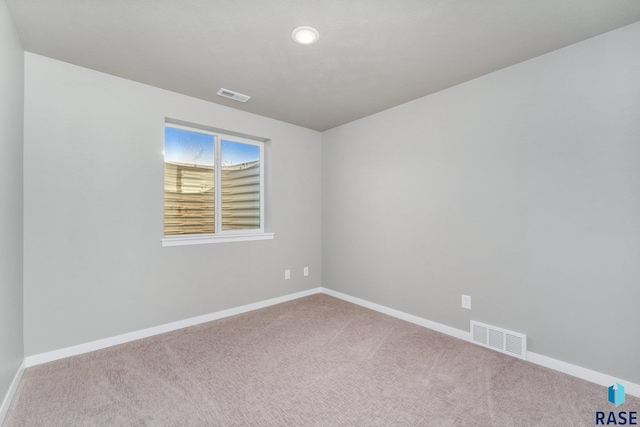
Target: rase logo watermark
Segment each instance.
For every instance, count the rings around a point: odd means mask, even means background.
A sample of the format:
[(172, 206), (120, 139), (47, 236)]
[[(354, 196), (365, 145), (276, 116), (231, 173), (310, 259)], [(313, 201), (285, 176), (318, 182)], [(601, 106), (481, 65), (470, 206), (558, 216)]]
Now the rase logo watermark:
[(625, 401), (625, 389), (623, 385), (617, 382), (609, 387), (608, 388), (608, 401), (613, 404), (617, 407)]
[[(612, 411), (607, 412), (601, 411), (596, 411), (596, 425), (637, 425), (637, 411), (620, 411), (616, 412)], [(625, 399), (625, 389), (623, 385), (617, 382), (608, 388), (608, 401), (617, 407), (624, 403)]]

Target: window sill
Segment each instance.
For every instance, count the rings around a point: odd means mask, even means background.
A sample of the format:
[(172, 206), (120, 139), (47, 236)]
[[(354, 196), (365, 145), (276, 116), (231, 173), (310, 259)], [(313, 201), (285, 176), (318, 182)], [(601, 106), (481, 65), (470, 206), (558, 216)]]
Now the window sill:
[(256, 233), (254, 234), (219, 235), (192, 235), (170, 236), (163, 237), (161, 240), (163, 247), (168, 246), (177, 246), (203, 244), (222, 243), (261, 240), (269, 240), (274, 239), (276, 233)]

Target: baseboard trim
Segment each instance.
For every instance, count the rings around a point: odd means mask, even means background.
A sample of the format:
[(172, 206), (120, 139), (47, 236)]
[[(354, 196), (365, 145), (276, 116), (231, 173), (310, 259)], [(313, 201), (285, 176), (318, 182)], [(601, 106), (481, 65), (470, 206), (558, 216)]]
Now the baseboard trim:
[[(470, 332), (458, 329), (355, 297), (323, 287), (319, 287), (308, 290), (242, 306), (191, 318), (154, 327), (44, 353), (26, 357), (19, 370), (0, 409), (0, 426), (16, 390), (25, 368), (65, 358), (90, 352), (187, 327), (236, 315), (315, 294), (323, 293), (360, 306), (443, 333), (450, 336), (471, 342), (471, 336)], [(640, 385), (602, 373), (528, 351), (527, 356), (528, 361), (587, 381), (607, 387), (617, 381), (625, 385), (626, 393), (633, 396), (640, 397)]]
[(538, 365), (552, 369), (581, 379), (607, 387), (612, 385), (616, 382), (623, 384), (625, 388), (625, 393), (636, 397), (640, 397), (640, 385), (606, 374), (575, 365), (532, 352), (527, 352), (528, 361)]
[[(527, 351), (527, 361), (542, 366), (594, 383), (607, 387), (613, 384), (617, 381), (624, 385), (626, 394), (628, 394), (636, 397), (640, 397), (640, 385), (605, 374), (555, 359), (535, 353)], [(355, 297), (325, 288), (322, 288), (323, 293), (403, 320), (467, 341), (471, 342), (471, 334), (468, 332), (412, 315)]]
[(316, 288), (267, 300), (220, 311), (183, 320), (107, 338), (73, 346), (26, 357), (25, 362), (27, 368), (57, 360), (90, 352), (133, 341), (192, 326), (240, 314), (322, 292), (322, 288)]
[(387, 307), (345, 294), (322, 287), (323, 293), (329, 295), (382, 313), (403, 320), (455, 337), (467, 341), (471, 340), (470, 332), (465, 331), (432, 321)]
[(5, 397), (0, 406), (0, 426), (2, 425), (7, 414), (12, 401), (15, 394), (19, 385), (23, 374), (26, 368), (24, 359), (15, 375), (13, 380)]

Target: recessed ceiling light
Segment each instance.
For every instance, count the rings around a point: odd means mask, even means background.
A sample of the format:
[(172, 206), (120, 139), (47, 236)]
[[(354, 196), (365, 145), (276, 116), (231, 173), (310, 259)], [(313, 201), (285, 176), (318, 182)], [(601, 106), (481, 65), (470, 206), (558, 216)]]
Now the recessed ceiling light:
[(319, 34), (316, 29), (308, 26), (302, 26), (295, 29), (292, 34), (293, 40), (297, 43), (303, 45), (311, 45), (317, 42), (319, 38)]

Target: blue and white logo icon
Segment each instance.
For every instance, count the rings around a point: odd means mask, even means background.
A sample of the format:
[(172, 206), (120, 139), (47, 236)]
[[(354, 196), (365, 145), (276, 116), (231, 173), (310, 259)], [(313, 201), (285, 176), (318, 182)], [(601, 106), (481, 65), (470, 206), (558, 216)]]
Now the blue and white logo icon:
[(608, 401), (613, 404), (617, 407), (625, 401), (625, 389), (623, 385), (617, 382), (609, 387), (608, 388)]

